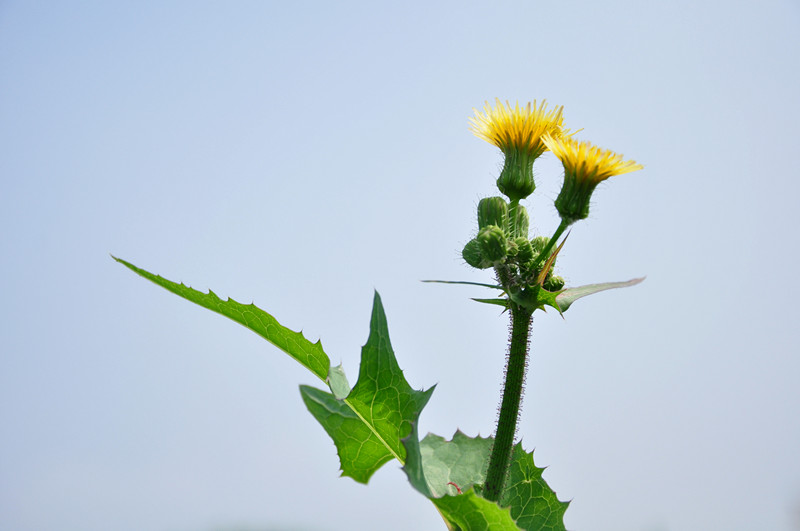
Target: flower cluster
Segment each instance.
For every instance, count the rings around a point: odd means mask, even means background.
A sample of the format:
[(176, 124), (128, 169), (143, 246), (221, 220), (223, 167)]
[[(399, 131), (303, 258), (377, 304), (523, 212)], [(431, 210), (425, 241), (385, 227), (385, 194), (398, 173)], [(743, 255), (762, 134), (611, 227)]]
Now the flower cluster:
[[(498, 147), (504, 153), (504, 164), (497, 182), (498, 189), (508, 198), (492, 197), (481, 200), (478, 206), (478, 234), (465, 247), (462, 254), (468, 265), (482, 269), (493, 267), (504, 290), (511, 292), (539, 286), (554, 292), (563, 287), (563, 280), (552, 276), (553, 259), (551, 253), (560, 236), (569, 225), (588, 216), (592, 193), (600, 182), (612, 176), (639, 170), (643, 167), (632, 160), (624, 161), (622, 155), (595, 146), (589, 142), (576, 140), (568, 129), (564, 128), (563, 106), (548, 109), (545, 100), (539, 104), (535, 101), (522, 107), (517, 103), (513, 106), (497, 99), (494, 107), (486, 103), (483, 111), (476, 110), (470, 128), (475, 135)], [(533, 164), (547, 149), (560, 159), (564, 167), (564, 185), (554, 204), (563, 222), (551, 238), (528, 238), (529, 216), (525, 208), (518, 202), (534, 192)]]

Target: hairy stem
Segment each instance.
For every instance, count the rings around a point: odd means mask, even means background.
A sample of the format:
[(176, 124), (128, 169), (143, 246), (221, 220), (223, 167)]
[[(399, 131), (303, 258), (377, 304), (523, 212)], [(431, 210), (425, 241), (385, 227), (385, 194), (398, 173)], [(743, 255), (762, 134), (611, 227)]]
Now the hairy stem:
[(510, 344), (502, 399), (493, 449), (490, 456), (483, 496), (490, 501), (499, 501), (507, 476), (512, 453), (526, 370), (532, 312), (525, 308), (512, 304), (511, 313), (511, 329)]

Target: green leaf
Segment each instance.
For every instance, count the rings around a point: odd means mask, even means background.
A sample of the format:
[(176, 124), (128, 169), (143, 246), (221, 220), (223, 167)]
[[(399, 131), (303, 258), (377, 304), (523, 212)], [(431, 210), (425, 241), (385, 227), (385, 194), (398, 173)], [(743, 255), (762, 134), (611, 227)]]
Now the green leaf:
[(486, 500), (480, 496), (480, 490), (485, 478), (486, 466), (493, 442), (491, 438), (471, 438), (457, 431), (451, 442), (430, 433), (419, 443), (416, 439), (416, 429), (403, 441), (408, 451), (408, 459), (404, 468), (412, 485), (435, 504), (452, 528), (464, 531), (532, 530), (564, 531), (563, 516), (568, 504), (560, 501), (541, 476), (544, 470), (535, 466), (532, 453), (525, 453), (520, 443), (515, 446), (508, 479), (499, 504)]
[(423, 466), (423, 470), (427, 488), (432, 497), (439, 498), (446, 495), (454, 495), (458, 493), (458, 489), (465, 491), (473, 486), (482, 484), (485, 480), (486, 467), (493, 443), (492, 439), (479, 437), (471, 438), (457, 430), (450, 442), (441, 437), (433, 434), (428, 434), (419, 444), (419, 450)]
[(509, 476), (500, 502), (502, 506), (510, 508), (512, 517), (519, 528), (528, 531), (540, 530), (557, 531), (565, 531), (563, 516), (570, 502), (559, 501), (556, 494), (547, 484), (542, 476), (544, 469), (535, 466), (532, 453), (525, 453), (520, 442), (515, 447), (509, 472)]
[(398, 365), (390, 344), (385, 314), (379, 295), (375, 293), (369, 339), (363, 348), (359, 378), (355, 386), (351, 390), (341, 365), (333, 368), (319, 341), (312, 343), (299, 333), (280, 325), (274, 317), (253, 305), (244, 305), (231, 299), (224, 301), (211, 291), (204, 293), (141, 269), (124, 260), (111, 257), (141, 276), (190, 301), (230, 318), (260, 335), (291, 356), (328, 384), (333, 394), (307, 386), (300, 386), (301, 394), (306, 406), (335, 442), (340, 458), (343, 474), (364, 483), (381, 465), (395, 457), (403, 464), (406, 452), (399, 439), (407, 435), (431, 395), (433, 388), (424, 392), (411, 389)]
[(480, 497), (472, 488), (457, 496), (447, 496), (432, 500), (441, 514), (445, 518), (452, 529), (458, 529), (462, 531), (518, 531), (522, 529), (515, 522), (508, 508), (502, 508), (495, 503)]
[(308, 409), (334, 441), (340, 460), (343, 476), (348, 476), (361, 483), (367, 483), (371, 475), (394, 456), (373, 430), (342, 400), (327, 392), (307, 386), (300, 386), (301, 395)]
[(504, 308), (508, 308), (509, 303), (508, 299), (500, 298), (492, 299), (474, 298), (470, 299), (472, 300), (481, 303), (496, 305), (504, 307)]
[(562, 309), (558, 305), (556, 301), (559, 292), (550, 292), (542, 288), (537, 291), (537, 299), (538, 307), (544, 311), (546, 311), (545, 306), (550, 306), (554, 308), (563, 316)]
[(417, 424), (415, 421), (412, 425), (412, 429), (408, 436), (402, 439), (402, 443), (406, 449), (406, 461), (404, 464), (403, 469), (406, 473), (409, 480), (413, 487), (425, 496), (429, 498), (433, 497), (432, 490), (425, 474), (424, 465), (417, 428)]
[(612, 282), (587, 285), (574, 288), (569, 288), (562, 291), (556, 296), (556, 303), (561, 312), (565, 311), (577, 300), (581, 298), (592, 294), (611, 289), (627, 287), (641, 283), (645, 277), (642, 277), (623, 282)]
[(457, 284), (466, 285), (471, 285), (490, 288), (493, 289), (503, 290), (503, 287), (499, 285), (492, 285), (483, 283), (479, 283), (466, 281), (456, 281), (434, 280), (423, 280), (420, 282), (429, 283)]
[(531, 311), (534, 311), (538, 309), (543, 309), (543, 305), (548, 303), (548, 298), (550, 295), (541, 285), (534, 286), (510, 293), (509, 298), (515, 303)]
[(379, 294), (375, 292), (369, 337), (362, 350), (361, 361), (358, 380), (345, 401), (379, 437), (401, 463), (405, 463), (405, 450), (400, 440), (409, 434), (412, 422), (416, 422), (420, 413), (429, 400), (434, 388), (423, 391), (413, 390), (408, 383), (398, 365), (390, 343), (385, 313)]
[(126, 261), (112, 256), (112, 258), (141, 276), (170, 291), (190, 301), (227, 317), (258, 334), (292, 357), (322, 380), (327, 380), (331, 362), (323, 349), (320, 341), (313, 343), (304, 337), (301, 332), (295, 332), (281, 325), (273, 316), (251, 304), (245, 305), (228, 298), (225, 302), (211, 291), (206, 294), (180, 283), (176, 283), (137, 267)]
[(431, 395), (433, 388), (423, 392), (413, 390), (404, 377), (398, 365), (389, 340), (386, 318), (380, 296), (375, 292), (369, 338), (362, 349), (361, 361), (358, 382), (344, 398), (343, 391), (347, 385), (340, 367), (332, 368), (329, 378), (334, 394), (303, 386), (300, 390), (307, 407), (333, 440), (338, 452), (343, 475), (364, 483), (386, 462), (395, 457), (401, 464), (405, 462), (406, 453), (400, 439), (408, 434)]

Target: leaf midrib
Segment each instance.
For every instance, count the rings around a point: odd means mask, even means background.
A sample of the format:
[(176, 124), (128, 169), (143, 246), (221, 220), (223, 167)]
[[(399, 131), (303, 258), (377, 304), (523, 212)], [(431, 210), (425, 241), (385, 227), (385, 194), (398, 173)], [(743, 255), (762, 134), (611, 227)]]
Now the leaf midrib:
[(384, 446), (401, 465), (405, 465), (405, 460), (400, 457), (381, 435), (373, 426), (373, 425), (364, 418), (348, 400), (346, 397), (343, 401), (356, 415), (368, 428), (379, 440)]

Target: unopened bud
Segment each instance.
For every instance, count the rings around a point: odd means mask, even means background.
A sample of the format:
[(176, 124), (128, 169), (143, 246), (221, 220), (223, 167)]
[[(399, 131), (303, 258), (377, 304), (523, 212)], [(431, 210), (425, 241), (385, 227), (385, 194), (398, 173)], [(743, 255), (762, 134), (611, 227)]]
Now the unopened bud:
[(471, 266), (480, 269), (485, 269), (491, 267), (491, 263), (483, 258), (480, 244), (477, 239), (472, 239), (467, 243), (462, 251), (462, 256), (467, 263)]
[(531, 244), (534, 252), (537, 256), (543, 250), (549, 241), (549, 238), (544, 236), (540, 236), (532, 239)]
[(500, 227), (506, 227), (508, 216), (508, 205), (502, 197), (496, 196), (482, 199), (478, 205), (478, 220), (479, 230), (489, 225), (494, 225)]
[(495, 264), (504, 260), (507, 255), (507, 243), (505, 234), (500, 227), (493, 225), (489, 225), (481, 229), (477, 237), (483, 258)]
[(523, 237), (517, 237), (509, 243), (514, 243), (517, 248), (517, 253), (516, 257), (518, 262), (522, 264), (528, 263), (532, 261), (534, 257), (534, 252), (531, 243), (527, 238)]
[(517, 243), (512, 239), (507, 239), (506, 246), (507, 244), (507, 256), (511, 258), (516, 257), (519, 250)]
[(526, 208), (518, 203), (510, 204), (508, 211), (509, 225), (508, 223), (510, 237), (528, 237), (530, 219)]
[(560, 291), (564, 287), (565, 283), (564, 278), (556, 276), (552, 276), (543, 282), (543, 288), (548, 291), (553, 292)]

